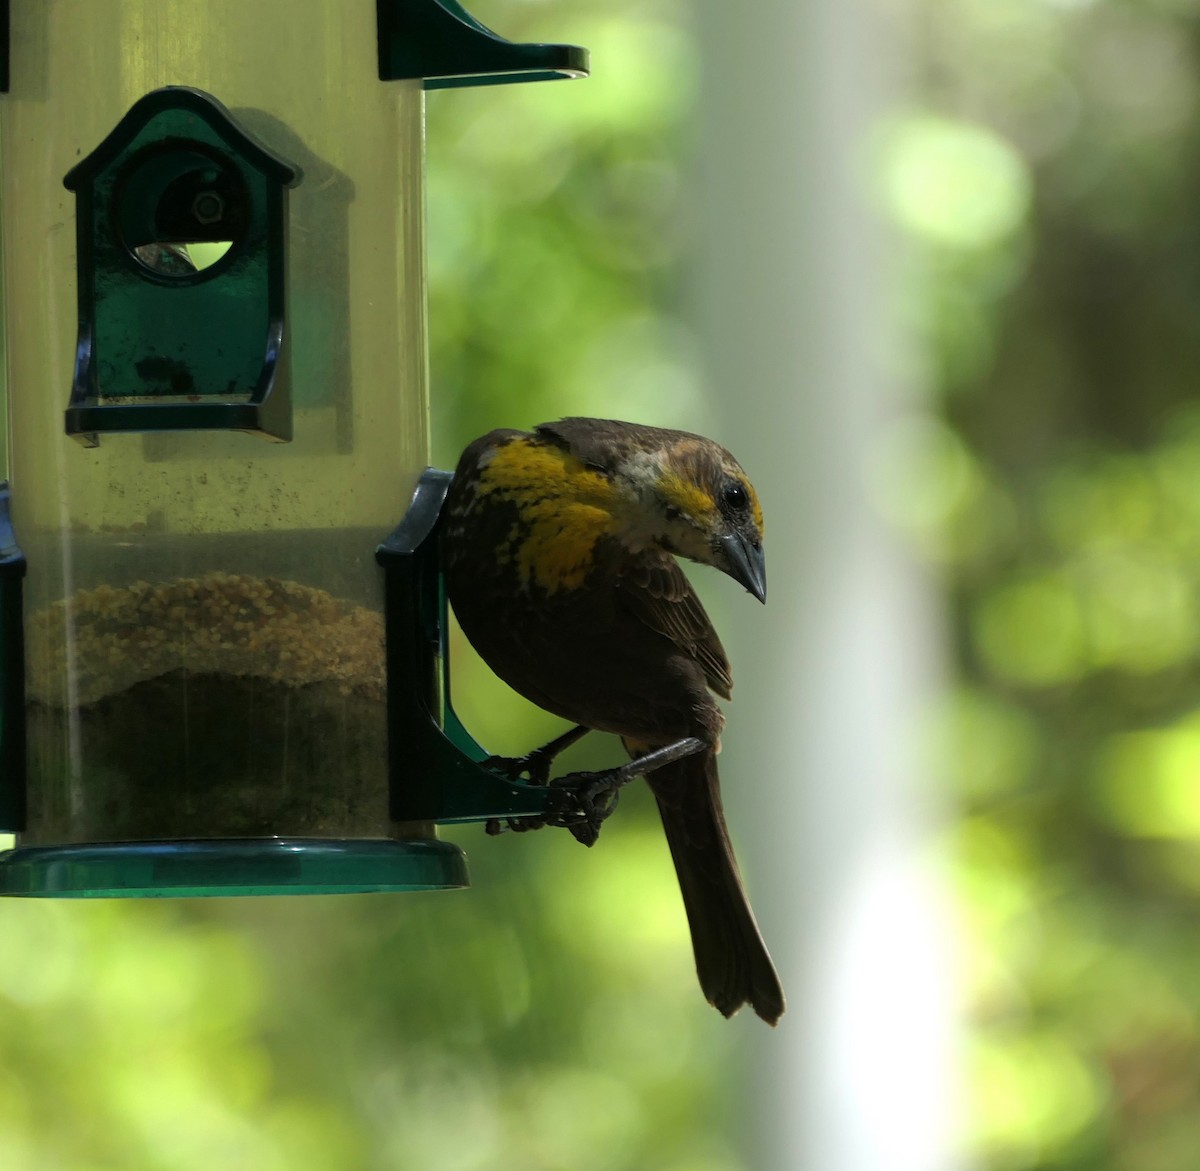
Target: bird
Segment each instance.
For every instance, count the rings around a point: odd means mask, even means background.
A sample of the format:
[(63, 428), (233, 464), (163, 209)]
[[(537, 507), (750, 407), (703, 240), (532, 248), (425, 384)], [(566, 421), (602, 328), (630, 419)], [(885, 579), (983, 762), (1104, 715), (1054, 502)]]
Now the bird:
[(746, 895), (723, 814), (717, 765), (724, 715), (714, 696), (729, 699), (732, 685), (729, 661), (711, 622), (676, 557), (718, 568), (764, 602), (766, 591), (762, 508), (749, 478), (726, 448), (697, 434), (613, 420), (569, 417), (527, 431), (495, 429), (465, 447), (451, 480), (442, 511), (442, 572), (449, 602), (468, 641), (491, 670), (524, 698), (577, 726), (546, 749), (551, 753), (588, 729), (617, 734), (634, 760), (626, 771), (667, 758), (644, 775), (656, 801), (681, 890), (700, 986), (707, 1000), (727, 1018), (746, 1005), (773, 1026), (786, 1009), (783, 990)]

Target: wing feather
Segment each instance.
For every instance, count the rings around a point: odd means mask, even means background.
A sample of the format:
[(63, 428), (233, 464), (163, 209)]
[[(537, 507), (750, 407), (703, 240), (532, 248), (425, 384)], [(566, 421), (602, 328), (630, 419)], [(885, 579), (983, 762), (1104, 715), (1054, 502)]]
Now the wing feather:
[(669, 639), (703, 669), (709, 687), (723, 698), (730, 698), (732, 687), (731, 670), (725, 652), (704, 608), (684, 573), (669, 554), (647, 552), (629, 562), (617, 579), (617, 592), (619, 603), (649, 627)]

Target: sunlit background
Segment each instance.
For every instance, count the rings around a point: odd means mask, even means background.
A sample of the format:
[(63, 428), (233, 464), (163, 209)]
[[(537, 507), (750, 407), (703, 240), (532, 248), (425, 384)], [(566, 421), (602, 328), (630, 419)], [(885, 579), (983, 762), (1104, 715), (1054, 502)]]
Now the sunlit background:
[[(765, 611), (724, 580), (700, 579), (739, 679), (722, 764), (730, 818), (751, 892), (792, 1002), (779, 1030), (709, 1010), (698, 991), (672, 869), (648, 794), (631, 791), (591, 852), (559, 832), (488, 839), (478, 827), (452, 830), (471, 858), (472, 890), (447, 894), (146, 903), (0, 902), (0, 1166), (7, 1171), (946, 1171), (1179, 1171), (1200, 1151), (1200, 2), (1184, 0), (473, 0), (470, 10), (511, 39), (569, 41), (591, 48), (591, 80), (431, 94), (428, 115), (433, 453), (443, 467), (479, 432), (580, 413), (703, 430), (732, 446), (765, 495), (771, 586)], [(560, 727), (497, 685), (462, 646), (454, 668), (463, 716), (494, 752), (521, 752)], [(598, 740), (574, 761), (616, 761), (617, 746)]]

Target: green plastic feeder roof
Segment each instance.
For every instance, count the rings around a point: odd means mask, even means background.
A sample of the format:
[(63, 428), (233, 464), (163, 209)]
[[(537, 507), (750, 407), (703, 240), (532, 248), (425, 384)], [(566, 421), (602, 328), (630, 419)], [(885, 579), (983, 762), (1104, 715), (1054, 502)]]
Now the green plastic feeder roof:
[(579, 78), (589, 75), (588, 50), (573, 45), (507, 42), (467, 13), (455, 0), (378, 0), (379, 44), (379, 75), (382, 80), (422, 79), (426, 89), (491, 85), (530, 81)]

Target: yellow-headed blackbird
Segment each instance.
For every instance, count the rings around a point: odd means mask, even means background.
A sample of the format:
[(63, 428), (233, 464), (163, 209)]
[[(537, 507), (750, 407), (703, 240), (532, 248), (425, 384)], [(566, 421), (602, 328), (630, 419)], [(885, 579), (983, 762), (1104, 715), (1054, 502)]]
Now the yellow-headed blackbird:
[(724, 718), (711, 693), (729, 698), (732, 682), (727, 658), (707, 615), (673, 555), (716, 566), (763, 601), (765, 585), (761, 508), (748, 478), (727, 450), (698, 435), (614, 421), (571, 417), (527, 432), (495, 430), (466, 447), (447, 495), (444, 534), (445, 581), (453, 609), (470, 642), (498, 676), (534, 703), (583, 727), (618, 734), (635, 757), (693, 736), (702, 750), (648, 773), (676, 868), (691, 932), (699, 981), (708, 1000), (727, 1017), (747, 1003), (772, 1025), (785, 1010), (782, 989), (744, 893), (723, 817), (715, 762)]

